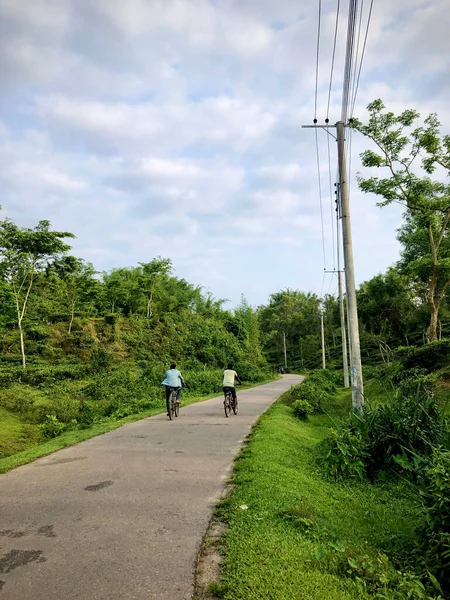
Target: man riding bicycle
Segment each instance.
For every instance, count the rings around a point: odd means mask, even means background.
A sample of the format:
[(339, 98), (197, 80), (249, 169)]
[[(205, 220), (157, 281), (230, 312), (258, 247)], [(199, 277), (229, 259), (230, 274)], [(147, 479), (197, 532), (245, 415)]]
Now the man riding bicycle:
[(231, 392), (233, 400), (234, 406), (237, 406), (237, 398), (235, 386), (235, 379), (239, 384), (243, 384), (240, 379), (235, 370), (233, 370), (233, 365), (229, 362), (228, 367), (223, 374), (223, 391), (226, 397), (227, 391)]
[(180, 372), (176, 367), (178, 366), (174, 363), (172, 363), (169, 370), (165, 373), (165, 378), (161, 385), (165, 386), (166, 399), (167, 415), (170, 416), (170, 398), (172, 391), (177, 390), (177, 401), (179, 404), (182, 391), (182, 387), (187, 387)]

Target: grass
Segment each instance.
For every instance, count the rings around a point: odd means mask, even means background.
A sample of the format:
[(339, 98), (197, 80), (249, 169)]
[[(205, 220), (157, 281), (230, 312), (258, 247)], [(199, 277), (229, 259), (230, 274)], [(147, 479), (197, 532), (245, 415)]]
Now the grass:
[[(38, 444), (38, 430), (36, 426), (24, 424), (17, 415), (0, 407), (0, 458), (4, 453), (9, 455), (0, 459), (0, 473), (4, 473), (61, 449), (116, 429), (125, 424), (166, 412), (165, 400), (161, 399), (161, 404), (143, 412), (125, 417), (121, 419), (102, 422), (85, 429), (75, 429), (67, 431), (55, 438)], [(194, 396), (184, 395), (182, 401), (182, 407), (191, 404), (217, 397), (217, 393), (204, 396)], [(246, 389), (275, 380), (271, 379), (255, 384), (245, 384), (239, 389)]]
[(25, 424), (19, 417), (0, 406), (0, 457), (5, 456), (22, 451), (28, 447), (35, 444), (37, 440), (37, 429), (30, 425)]
[[(316, 462), (316, 446), (326, 435), (330, 420), (326, 415), (311, 417), (307, 423), (293, 417), (291, 409), (279, 401), (258, 421), (247, 444), (235, 463), (233, 482), (236, 486), (229, 497), (216, 507), (217, 516), (228, 523), (229, 529), (223, 538), (225, 557), (217, 596), (229, 600), (285, 600), (289, 598), (300, 600), (360, 600), (372, 597), (361, 584), (347, 575), (349, 557), (359, 559), (364, 555), (375, 557), (381, 551), (401, 561), (403, 551), (414, 542), (417, 517), (416, 508), (408, 490), (400, 484), (373, 485), (361, 483), (338, 483), (324, 478)], [(335, 415), (349, 408), (349, 394), (345, 391), (330, 412)]]

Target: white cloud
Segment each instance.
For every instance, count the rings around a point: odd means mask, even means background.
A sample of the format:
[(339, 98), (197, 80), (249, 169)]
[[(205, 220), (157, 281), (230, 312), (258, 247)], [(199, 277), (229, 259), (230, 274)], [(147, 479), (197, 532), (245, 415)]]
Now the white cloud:
[[(0, 66), (3, 85), (0, 100), (5, 127), (0, 124), (2, 202), (5, 213), (24, 225), (33, 225), (40, 218), (49, 218), (60, 229), (69, 229), (78, 235), (73, 249), (102, 269), (148, 260), (158, 254), (171, 256), (180, 274), (210, 288), (216, 295), (237, 299), (243, 290), (252, 302), (263, 302), (270, 291), (289, 286), (320, 291), (323, 267), (322, 242), (314, 132), (300, 128), (314, 119), (315, 53), (318, 8), (293, 0), (111, 0), (0, 0)], [(450, 81), (448, 64), (450, 15), (446, 0), (399, 0), (395, 4), (382, 0), (375, 4), (355, 113), (363, 117), (365, 104), (380, 96), (393, 111), (415, 106), (423, 115), (436, 110), (445, 124), (450, 121), (448, 102)], [(357, 276), (360, 281), (385, 268), (399, 256), (394, 232), (401, 220), (400, 210), (375, 208), (376, 199), (360, 194), (353, 188), (351, 197)], [(322, 122), (326, 115), (336, 1), (323, 0), (317, 119)], [(326, 133), (319, 131), (323, 212), (327, 267), (332, 267), (333, 189), (330, 198)], [(331, 122), (339, 120), (345, 40), (345, 17), (342, 13), (330, 110)], [(366, 142), (354, 135), (352, 155), (352, 179)], [(333, 182), (336, 162), (335, 142), (329, 137)]]

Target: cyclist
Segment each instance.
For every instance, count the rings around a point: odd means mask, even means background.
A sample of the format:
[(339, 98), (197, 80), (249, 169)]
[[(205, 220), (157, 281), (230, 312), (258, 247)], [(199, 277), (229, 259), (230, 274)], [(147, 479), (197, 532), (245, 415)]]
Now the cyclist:
[(233, 401), (235, 408), (237, 405), (237, 398), (235, 386), (235, 379), (239, 384), (243, 384), (240, 379), (235, 370), (233, 370), (233, 365), (229, 362), (228, 367), (223, 374), (223, 391), (225, 396), (228, 391), (230, 391), (232, 395)]
[(177, 402), (180, 403), (180, 399), (182, 392), (182, 388), (187, 386), (186, 385), (183, 378), (180, 372), (176, 367), (177, 367), (176, 363), (172, 363), (169, 370), (165, 374), (165, 378), (161, 385), (165, 386), (166, 400), (167, 415), (170, 416), (170, 397), (173, 390), (177, 390)]

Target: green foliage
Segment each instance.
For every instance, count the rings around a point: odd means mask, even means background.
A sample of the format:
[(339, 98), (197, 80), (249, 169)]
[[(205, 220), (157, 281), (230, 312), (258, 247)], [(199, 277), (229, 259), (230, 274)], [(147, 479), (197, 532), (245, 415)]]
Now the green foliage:
[(428, 115), (422, 127), (415, 124), (420, 116), (416, 111), (409, 109), (398, 115), (386, 110), (382, 101), (378, 99), (368, 105), (369, 121), (364, 125), (356, 119), (354, 125), (361, 133), (374, 142), (374, 149), (369, 149), (361, 154), (362, 164), (366, 167), (386, 170), (384, 176), (364, 178), (358, 175), (359, 186), (363, 191), (378, 194), (381, 198), (379, 205), (385, 206), (397, 201), (405, 206), (405, 221), (397, 236), (403, 247), (402, 258), (399, 266), (410, 282), (414, 283), (416, 294), (425, 296), (429, 309), (428, 341), (435, 341), (438, 336), (437, 331), (438, 317), (446, 291), (450, 284), (450, 234), (450, 185), (441, 181), (429, 178), (439, 165), (449, 171), (450, 158), (448, 136), (441, 136), (439, 122), (435, 114)]
[(450, 339), (444, 339), (435, 341), (420, 347), (402, 347), (397, 350), (397, 354), (406, 369), (420, 368), (424, 369), (428, 372), (435, 371), (443, 367), (447, 367), (450, 363)]
[(315, 413), (322, 413), (330, 404), (336, 391), (335, 375), (321, 370), (317, 370), (310, 373), (305, 381), (298, 385), (291, 387), (282, 397), (284, 404), (296, 406), (299, 418), (306, 418), (300, 416), (302, 405), (306, 411), (305, 415)]
[(362, 432), (352, 427), (348, 426), (337, 429), (330, 428), (329, 438), (324, 442), (325, 451), (324, 456), (327, 471), (336, 478), (355, 478), (363, 481), (367, 475), (367, 463), (371, 456), (368, 451), (368, 444)]
[(312, 414), (314, 411), (313, 407), (309, 403), (308, 401), (299, 399), (293, 402), (292, 406), (294, 414), (296, 417), (302, 420), (306, 420), (310, 414)]
[[(307, 422), (293, 418), (291, 409), (278, 402), (259, 420), (243, 452), (236, 462), (230, 498), (220, 503), (219, 518), (225, 518), (228, 528), (223, 540), (224, 553), (221, 583), (226, 587), (225, 599), (258, 600), (268, 597), (272, 600), (361, 600), (373, 597), (360, 579), (369, 570), (366, 560), (376, 561), (379, 554), (387, 554), (394, 569), (405, 573), (405, 578), (418, 578), (418, 573), (410, 573), (404, 561), (399, 565), (402, 548), (412, 547), (416, 540), (415, 525), (421, 521), (411, 496), (411, 490), (394, 482), (374, 487), (367, 482), (336, 482), (323, 477), (315, 462), (316, 448), (327, 432), (330, 421), (328, 415), (318, 415)], [(336, 402), (341, 403), (339, 398), (331, 407), (331, 417), (335, 417)], [(327, 552), (320, 559), (319, 550)], [(350, 557), (357, 570), (348, 563)], [(394, 582), (390, 591), (394, 599)]]
[(367, 403), (361, 413), (355, 413), (338, 428), (332, 431), (326, 445), (326, 462), (332, 474), (345, 476), (353, 474), (361, 478), (366, 475), (372, 479), (388, 470), (399, 468), (399, 463), (396, 457), (415, 453), (427, 455), (432, 452), (434, 446), (445, 443), (447, 438), (448, 424), (445, 412), (434, 394), (428, 392), (422, 388), (416, 395), (409, 395), (399, 392), (387, 397), (384, 403), (376, 406)]
[(44, 439), (49, 439), (54, 438), (59, 436), (67, 429), (67, 425), (59, 421), (55, 415), (46, 415), (45, 421), (38, 426)]
[(103, 347), (93, 346), (91, 354), (91, 369), (93, 373), (99, 373), (108, 370), (111, 365), (112, 361), (112, 357), (109, 351)]
[(430, 456), (425, 459), (416, 459), (414, 471), (419, 491), (425, 518), (425, 524), (422, 530), (422, 550), (425, 558), (424, 562), (442, 584), (444, 592), (450, 593), (450, 451), (436, 446)]

